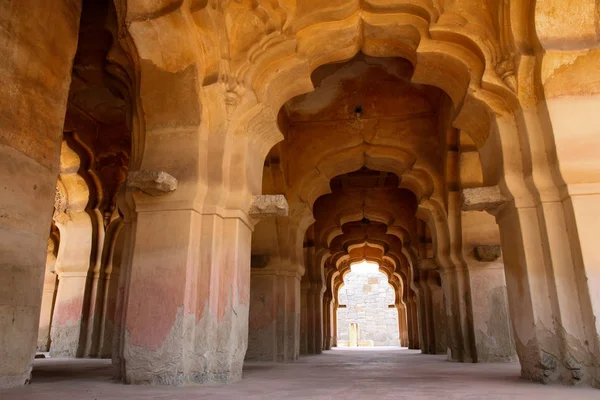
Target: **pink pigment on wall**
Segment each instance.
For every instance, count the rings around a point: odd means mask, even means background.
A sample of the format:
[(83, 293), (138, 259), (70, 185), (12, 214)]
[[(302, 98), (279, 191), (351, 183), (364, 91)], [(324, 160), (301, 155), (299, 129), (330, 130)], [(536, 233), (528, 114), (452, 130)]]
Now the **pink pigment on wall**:
[(131, 344), (145, 346), (151, 350), (155, 350), (162, 345), (171, 330), (176, 319), (178, 308), (183, 305), (181, 296), (183, 288), (177, 285), (173, 276), (169, 280), (159, 276), (154, 280), (146, 278), (134, 281), (132, 280), (130, 292), (131, 305), (129, 309), (126, 326), (130, 333)]
[(79, 296), (73, 298), (66, 301), (56, 303), (54, 312), (53, 317), (53, 323), (60, 325), (65, 325), (70, 322), (72, 323), (77, 321), (81, 318), (82, 314), (83, 304), (83, 296)]

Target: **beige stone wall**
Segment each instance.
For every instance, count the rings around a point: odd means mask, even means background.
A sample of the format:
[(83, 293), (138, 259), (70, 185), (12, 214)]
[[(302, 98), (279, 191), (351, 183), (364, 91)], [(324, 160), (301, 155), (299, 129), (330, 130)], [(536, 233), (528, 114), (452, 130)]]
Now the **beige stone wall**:
[(349, 338), (349, 324), (358, 323), (358, 341), (367, 341), (376, 346), (399, 346), (398, 312), (394, 305), (395, 294), (393, 288), (389, 285), (387, 277), (381, 273), (371, 273), (365, 274), (350, 272), (344, 276), (344, 285), (339, 291), (339, 304), (346, 306), (338, 308), (337, 312), (338, 340), (338, 345), (348, 344)]

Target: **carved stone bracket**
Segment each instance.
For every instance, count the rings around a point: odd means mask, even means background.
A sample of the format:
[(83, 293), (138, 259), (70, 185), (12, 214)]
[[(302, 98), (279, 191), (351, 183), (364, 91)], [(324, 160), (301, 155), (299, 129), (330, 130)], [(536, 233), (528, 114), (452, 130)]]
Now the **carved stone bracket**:
[(501, 192), (498, 186), (491, 186), (487, 187), (469, 188), (462, 190), (462, 211), (489, 211), (495, 209), (508, 201), (508, 200)]
[(147, 194), (154, 196), (158, 196), (167, 194), (176, 190), (178, 185), (178, 182), (176, 178), (164, 171), (157, 171), (140, 170), (136, 171), (129, 171), (127, 183), (129, 187), (136, 188)]
[(262, 219), (275, 216), (288, 216), (289, 212), (289, 206), (284, 196), (280, 194), (278, 195), (263, 195), (253, 196), (252, 203), (249, 210), (248, 215), (255, 219)]
[(478, 261), (483, 262), (491, 262), (495, 261), (500, 258), (502, 254), (502, 250), (500, 245), (479, 245), (474, 247), (474, 256)]

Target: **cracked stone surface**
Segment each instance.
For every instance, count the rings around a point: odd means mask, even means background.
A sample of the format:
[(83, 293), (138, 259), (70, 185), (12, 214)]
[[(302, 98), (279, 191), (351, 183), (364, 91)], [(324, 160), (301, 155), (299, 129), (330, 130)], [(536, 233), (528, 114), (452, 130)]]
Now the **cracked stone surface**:
[(337, 349), (325, 352), (321, 355), (301, 357), (296, 363), (282, 364), (245, 362), (243, 380), (231, 385), (171, 387), (120, 385), (111, 380), (112, 372), (109, 360), (85, 359), (40, 359), (34, 361), (33, 380), (29, 386), (0, 391), (1, 400), (41, 400), (70, 398), (79, 400), (138, 399), (148, 400), (159, 399), (241, 399), (323, 399), (341, 398), (346, 400), (361, 399), (445, 399), (449, 400), (478, 399), (498, 400), (505, 399), (533, 399), (556, 400), (560, 399), (597, 400), (599, 393), (597, 389), (571, 387), (556, 385), (542, 385), (519, 378), (519, 365), (515, 363), (489, 364), (448, 363), (445, 355), (422, 355), (418, 351), (395, 348), (380, 348), (376, 349)]

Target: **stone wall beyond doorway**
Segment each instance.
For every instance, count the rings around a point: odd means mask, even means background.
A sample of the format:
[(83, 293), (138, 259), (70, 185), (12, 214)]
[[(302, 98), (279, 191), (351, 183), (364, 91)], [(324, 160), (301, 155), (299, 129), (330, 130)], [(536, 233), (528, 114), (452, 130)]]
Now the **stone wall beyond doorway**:
[(394, 290), (388, 283), (387, 277), (380, 272), (366, 274), (362, 273), (350, 272), (344, 278), (344, 284), (339, 291), (338, 326), (338, 346), (343, 347), (349, 346), (350, 335), (349, 334), (350, 324), (358, 323), (358, 346), (399, 346), (399, 336), (398, 312), (394, 305), (395, 296)]

